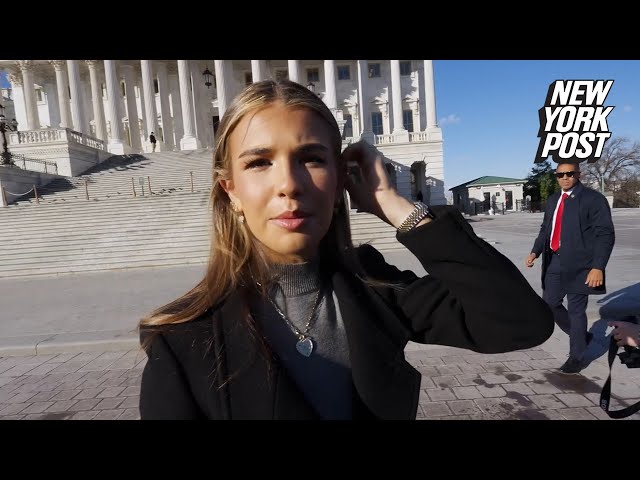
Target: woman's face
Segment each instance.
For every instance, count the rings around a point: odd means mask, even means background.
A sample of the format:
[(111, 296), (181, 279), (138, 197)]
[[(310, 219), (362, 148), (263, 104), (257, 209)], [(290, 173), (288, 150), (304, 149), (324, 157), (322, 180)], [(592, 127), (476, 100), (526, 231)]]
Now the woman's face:
[(245, 115), (230, 135), (228, 144), (231, 163), (229, 180), (222, 183), (230, 198), (243, 213), (247, 227), (265, 248), (266, 253), (272, 261), (282, 263), (296, 263), (308, 260), (317, 254), (320, 242), (327, 232), (330, 225), (337, 196), (341, 186), (338, 177), (337, 160), (331, 149), (330, 127), (320, 115), (309, 109), (287, 107), (281, 103), (276, 103), (255, 112)]

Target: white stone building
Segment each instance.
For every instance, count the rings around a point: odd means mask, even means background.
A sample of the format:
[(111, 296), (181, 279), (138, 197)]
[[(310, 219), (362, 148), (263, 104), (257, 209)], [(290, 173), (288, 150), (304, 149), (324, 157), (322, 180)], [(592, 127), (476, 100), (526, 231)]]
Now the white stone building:
[(495, 211), (513, 211), (522, 209), (523, 195), (523, 189), (526, 179), (517, 179), (505, 177), (491, 176), (483, 176), (456, 186), (451, 188), (453, 204), (459, 208), (463, 213), (471, 214), (486, 213), (491, 209)]
[[(120, 154), (150, 152), (149, 134), (154, 131), (159, 142), (157, 151), (190, 150), (213, 147), (217, 122), (233, 97), (248, 83), (262, 79), (287, 77), (304, 85), (317, 93), (334, 113), (343, 130), (344, 146), (361, 138), (375, 144), (385, 154), (388, 170), (400, 193), (414, 200), (420, 190), (425, 201), (435, 204), (445, 204), (442, 134), (437, 122), (432, 60), (67, 60), (0, 60), (0, 69), (8, 74), (18, 130), (10, 135), (11, 150), (37, 157), (51, 159), (51, 152), (71, 151), (72, 143), (83, 147), (79, 155), (89, 158), (92, 149), (102, 150), (101, 154)], [(69, 168), (57, 168), (62, 175), (78, 175), (88, 162), (76, 167), (71, 161)]]

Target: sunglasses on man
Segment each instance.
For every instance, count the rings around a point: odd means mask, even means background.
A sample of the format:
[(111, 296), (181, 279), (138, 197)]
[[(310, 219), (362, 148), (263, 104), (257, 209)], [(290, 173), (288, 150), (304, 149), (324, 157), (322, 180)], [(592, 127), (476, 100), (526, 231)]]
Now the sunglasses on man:
[(579, 173), (576, 171), (569, 171), (567, 172), (556, 172), (555, 175), (559, 179), (564, 177), (565, 175), (570, 178), (573, 178), (576, 173)]

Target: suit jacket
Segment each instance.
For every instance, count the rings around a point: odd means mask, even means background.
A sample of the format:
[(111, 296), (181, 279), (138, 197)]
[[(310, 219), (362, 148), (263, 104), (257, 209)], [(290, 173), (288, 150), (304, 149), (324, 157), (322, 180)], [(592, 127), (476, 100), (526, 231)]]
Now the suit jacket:
[[(588, 273), (593, 268), (601, 269), (604, 273), (615, 242), (615, 233), (608, 201), (601, 193), (589, 188), (578, 182), (574, 187), (572, 193), (565, 201), (562, 221), (560, 254), (559, 259), (563, 268), (562, 279), (568, 293), (589, 294), (606, 294), (606, 287), (604, 274), (602, 286), (592, 288), (585, 284)], [(550, 242), (553, 225), (553, 215), (558, 201), (562, 192), (556, 192), (549, 197), (540, 231), (532, 250), (537, 256), (543, 255), (542, 268), (542, 287), (545, 287), (545, 274), (551, 258)]]
[[(417, 258), (429, 273), (421, 278), (388, 264), (376, 249), (368, 245), (357, 247), (361, 262), (372, 278), (396, 284), (402, 288), (369, 286), (344, 269), (336, 268), (330, 276), (345, 326), (352, 369), (354, 418), (415, 419), (422, 376), (405, 360), (404, 349), (408, 341), (455, 346), (483, 353), (497, 353), (533, 347), (542, 343), (553, 333), (554, 324), (550, 308), (535, 292), (512, 262), (476, 235), (456, 208), (433, 207), (437, 220), (396, 236)], [(240, 320), (243, 301), (236, 291), (221, 304), (194, 321), (160, 327), (152, 338), (142, 379), (140, 405), (141, 419), (313, 419), (319, 417), (276, 358), (268, 359), (259, 354), (256, 344)], [(142, 328), (141, 341), (151, 334), (150, 328)], [(223, 389), (217, 389), (228, 375), (233, 375)]]

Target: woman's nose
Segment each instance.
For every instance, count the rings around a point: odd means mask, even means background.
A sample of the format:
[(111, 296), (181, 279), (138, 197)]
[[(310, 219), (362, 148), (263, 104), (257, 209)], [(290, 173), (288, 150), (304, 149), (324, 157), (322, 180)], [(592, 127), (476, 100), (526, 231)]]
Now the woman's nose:
[(292, 197), (298, 195), (302, 192), (304, 181), (302, 169), (293, 162), (287, 161), (289, 162), (281, 162), (281, 167), (278, 171), (278, 183), (279, 195)]

